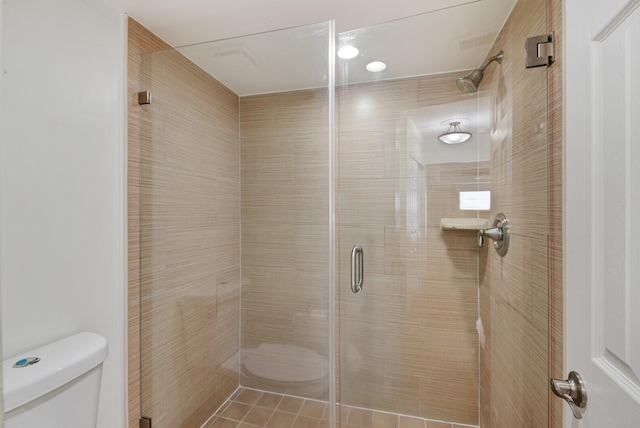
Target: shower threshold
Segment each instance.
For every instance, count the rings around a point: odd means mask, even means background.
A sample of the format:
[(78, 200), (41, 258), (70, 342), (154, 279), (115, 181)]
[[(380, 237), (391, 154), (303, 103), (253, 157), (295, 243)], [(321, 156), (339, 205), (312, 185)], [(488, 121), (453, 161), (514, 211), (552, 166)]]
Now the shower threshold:
[[(327, 402), (297, 397), (241, 387), (228, 399), (201, 428), (253, 428), (257, 427), (280, 428), (329, 428), (329, 407)], [(341, 406), (341, 413), (337, 418), (342, 418), (343, 422), (335, 425), (344, 428), (476, 428), (478, 426), (450, 423), (348, 406)]]

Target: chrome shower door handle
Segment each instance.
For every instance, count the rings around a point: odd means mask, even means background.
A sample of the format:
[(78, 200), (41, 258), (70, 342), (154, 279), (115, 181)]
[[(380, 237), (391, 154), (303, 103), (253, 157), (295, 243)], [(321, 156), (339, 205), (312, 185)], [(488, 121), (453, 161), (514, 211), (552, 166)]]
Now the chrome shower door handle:
[(363, 282), (363, 248), (360, 244), (356, 244), (352, 249), (351, 254), (351, 291), (356, 294), (362, 292)]

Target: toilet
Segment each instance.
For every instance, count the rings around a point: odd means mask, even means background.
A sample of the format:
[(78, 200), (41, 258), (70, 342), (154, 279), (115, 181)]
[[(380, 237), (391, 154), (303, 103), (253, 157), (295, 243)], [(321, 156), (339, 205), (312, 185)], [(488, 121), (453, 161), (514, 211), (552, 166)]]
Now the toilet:
[(106, 338), (89, 332), (83, 332), (3, 361), (4, 412), (4, 428), (32, 428), (36, 427), (59, 428), (95, 428), (97, 420), (98, 403), (102, 370), (102, 365), (108, 354)]

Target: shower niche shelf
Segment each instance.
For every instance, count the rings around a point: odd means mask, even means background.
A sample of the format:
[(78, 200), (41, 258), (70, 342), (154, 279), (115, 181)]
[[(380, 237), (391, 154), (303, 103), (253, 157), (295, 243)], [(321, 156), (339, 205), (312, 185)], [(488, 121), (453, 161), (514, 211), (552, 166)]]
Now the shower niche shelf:
[(473, 218), (442, 218), (440, 222), (441, 230), (445, 231), (448, 230), (472, 230), (476, 231), (486, 229), (488, 229), (490, 225), (489, 220)]

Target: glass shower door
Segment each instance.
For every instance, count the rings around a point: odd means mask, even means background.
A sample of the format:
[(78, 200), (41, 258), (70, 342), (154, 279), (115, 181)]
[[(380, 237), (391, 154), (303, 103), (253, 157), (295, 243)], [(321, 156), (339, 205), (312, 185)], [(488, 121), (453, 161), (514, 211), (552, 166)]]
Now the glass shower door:
[(141, 59), (141, 87), (151, 92), (151, 104), (141, 106), (140, 252), (141, 415), (152, 419), (153, 427), (201, 426), (220, 404), (218, 400), (231, 394), (238, 386), (237, 354), (239, 347), (240, 253), (238, 96), (174, 48), (144, 54)]
[[(546, 427), (548, 415), (548, 217), (548, 145), (546, 132), (547, 80), (545, 68), (525, 70), (521, 55), (525, 36), (546, 31), (546, 7), (541, 1), (518, 1), (509, 17), (509, 6), (493, 17), (494, 23), (476, 22), (485, 4), (477, 2), (338, 35), (340, 45), (352, 44), (361, 51), (357, 58), (338, 61), (337, 195), (339, 300), (339, 388), (340, 418), (343, 423), (388, 426), (435, 421), (468, 426), (505, 427), (521, 426)], [(490, 226), (494, 216), (502, 210), (512, 222), (511, 250), (501, 258), (488, 242), (479, 249), (477, 231)], [(479, 91), (470, 95), (457, 88), (456, 80), (503, 49), (504, 61), (487, 66)], [(453, 47), (439, 46), (439, 36), (427, 32), (452, 21), (457, 23), (444, 31), (464, 30)], [(437, 138), (448, 131), (453, 122), (472, 135), (468, 141), (451, 146)], [(532, 392), (520, 400), (511, 381), (525, 378)], [(373, 60), (384, 60), (388, 68), (375, 74), (364, 68)], [(363, 261), (361, 292), (353, 293), (352, 282), (361, 279), (359, 262)]]
[(329, 251), (330, 115), (333, 110), (333, 71), (330, 65), (333, 23), (324, 23), (147, 53), (141, 57), (141, 88), (151, 92), (151, 103), (141, 107), (140, 215), (141, 411), (158, 428), (194, 427), (202, 425), (240, 386), (251, 391), (247, 395), (273, 394), (273, 398), (289, 394), (312, 400), (328, 400), (330, 388), (330, 300)]

